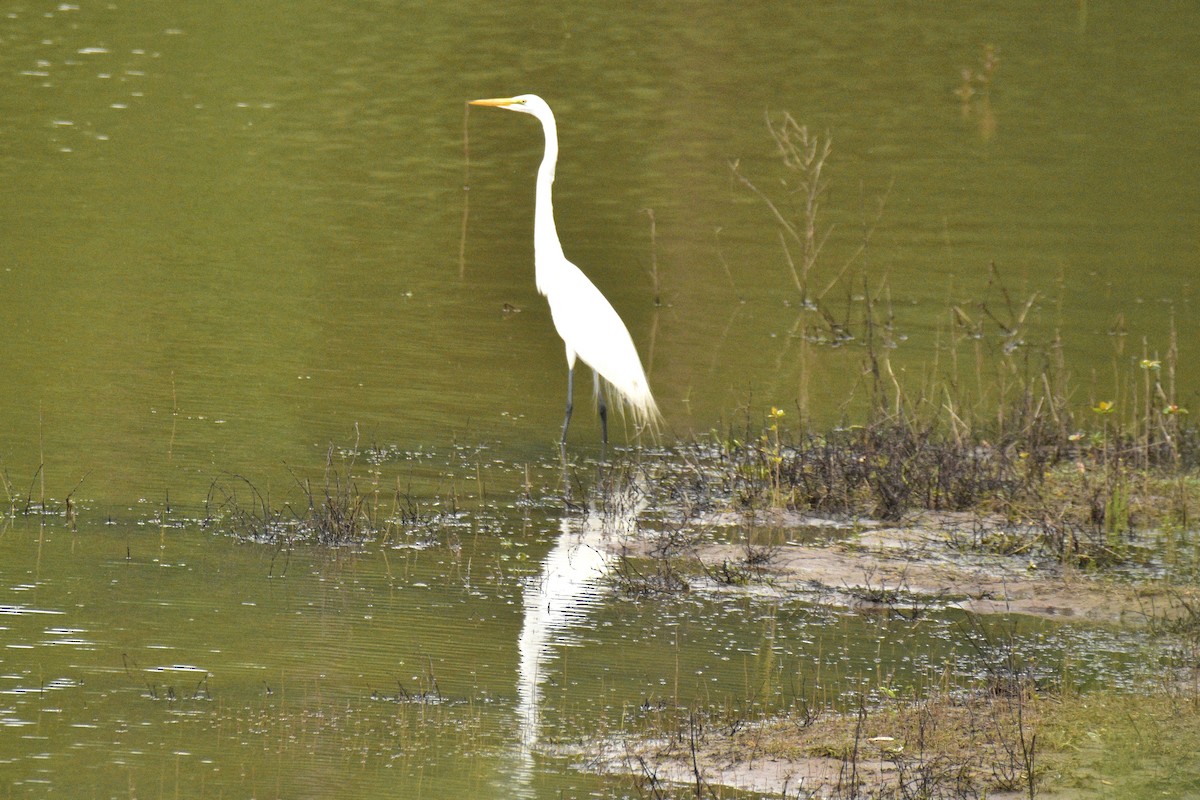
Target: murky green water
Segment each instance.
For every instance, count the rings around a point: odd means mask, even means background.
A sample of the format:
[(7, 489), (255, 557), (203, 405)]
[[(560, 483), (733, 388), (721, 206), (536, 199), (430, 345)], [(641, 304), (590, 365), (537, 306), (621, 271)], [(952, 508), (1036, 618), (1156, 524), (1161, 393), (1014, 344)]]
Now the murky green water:
[[(12, 796), (440, 796), (583, 795), (605, 787), (520, 747), (529, 736), (571, 738), (588, 723), (612, 727), (653, 697), (749, 695), (765, 638), (788, 640), (772, 691), (812, 678), (805, 638), (839, 653), (834, 694), (910, 661), (971, 660), (959, 645), (789, 606), (708, 596), (672, 608), (596, 594), (597, 563), (555, 589), (537, 576), (552, 573), (561, 536), (587, 537), (550, 507), (520, 505), (528, 463), (535, 496), (557, 480), (552, 466), (563, 391), (562, 353), (531, 271), (532, 176), (542, 148), (536, 125), (519, 115), (463, 111), (467, 99), (535, 90), (556, 108), (562, 146), (555, 200), (564, 247), (611, 299), (635, 336), (672, 436), (723, 426), (740, 408), (805, 407), (817, 423), (838, 418), (861, 373), (862, 345), (801, 348), (793, 335), (799, 302), (769, 209), (731, 174), (731, 162), (779, 203), (781, 170), (764, 117), (786, 111), (834, 140), (823, 213), (832, 230), (816, 270), (822, 284), (841, 272), (890, 288), (898, 369), (920, 373), (944, 338), (948, 305), (1000, 297), (988, 284), (993, 261), (1019, 306), (1036, 292), (1024, 337), (1034, 349), (1059, 328), (1081, 393), (1112, 395), (1114, 364), (1165, 348), (1172, 320), (1179, 334), (1181, 405), (1196, 404), (1197, 295), (1200, 14), (1186, 3), (1142, 8), (1084, 2), (927, 10), (866, 3), (663, 7), (626, 11), (544, 5), (9, 3), (0, 8), (0, 462), (6, 494), (71, 500), (78, 528), (23, 517), (0, 532), (0, 780)], [(348, 449), (357, 440), (385, 455), (359, 464), (363, 477), (426, 502), (464, 500), (433, 546), (282, 553), (198, 526), (212, 483), (246, 479), (277, 497), (294, 491), (296, 475), (319, 475), (330, 444)], [(988, 45), (1000, 55), (989, 87), (962, 101), (963, 68), (980, 72)], [(596, 424), (579, 413), (571, 438), (577, 454), (595, 452)], [(538, 618), (536, 585), (582, 616)], [(843, 282), (831, 307), (853, 310), (857, 283)]]
[[(649, 600), (625, 597), (608, 588), (612, 561), (599, 546), (631, 531), (592, 518), (555, 522), (553, 513), (530, 511), (509, 520), (479, 508), (457, 533), (441, 531), (452, 544), (414, 547), (414, 541), (356, 551), (301, 548), (286, 553), (188, 525), (86, 525), (75, 531), (23, 519), (0, 538), (5, 580), (0, 592), (3, 672), (0, 676), (0, 771), (11, 796), (402, 796), (547, 797), (608, 792), (602, 782), (571, 769), (571, 760), (542, 755), (537, 745), (667, 724), (677, 707), (714, 702), (740, 714), (799, 705), (851, 704), (856, 696), (909, 691), (922, 683), (987, 677), (997, 656), (976, 627), (960, 616), (924, 614), (917, 623), (890, 616), (846, 615), (769, 591), (757, 598), (715, 591)], [(1136, 641), (1109, 633), (1044, 625), (1018, 619), (987, 624), (992, 638), (1011, 643), (1047, 680), (1084, 688), (1138, 674)]]
[[(1197, 341), (1194, 274), (1200, 199), (1195, 179), (1200, 95), (1195, 9), (1184, 5), (1137, 10), (1092, 3), (946, 10), (878, 9), (872, 4), (739, 7), (738, 13), (667, 7), (628, 14), (542, 6), (344, 7), (321, 3), (132, 6), (12, 3), (0, 18), (4, 261), (0, 276), (5, 345), (0, 351), (0, 457), (13, 480), (26, 480), (44, 458), (50, 491), (61, 498), (86, 474), (83, 494), (113, 505), (141, 496), (197, 498), (220, 470), (282, 474), (281, 463), (318, 463), (329, 441), (348, 441), (357, 422), (367, 440), (408, 449), (483, 442), (514, 458), (544, 453), (562, 414), (562, 350), (533, 284), (531, 262), (532, 175), (542, 148), (536, 122), (501, 112), (471, 113), (470, 213), (463, 241), (463, 100), (534, 89), (553, 102), (564, 148), (556, 185), (560, 232), (569, 255), (584, 267), (627, 319), (672, 432), (710, 429), (740, 405), (793, 407), (802, 381), (793, 330), (797, 299), (769, 210), (730, 174), (730, 161), (778, 201), (779, 166), (764, 115), (785, 112), (834, 138), (824, 210), (833, 229), (816, 271), (824, 283), (844, 268), (886, 194), (884, 211), (850, 273), (890, 282), (901, 368), (929, 364), (948, 303), (987, 299), (988, 264), (995, 262), (1017, 304), (1039, 292), (1027, 338), (1036, 343), (1061, 324), (1080, 389), (1110, 397), (1114, 324), (1163, 352), (1172, 315), (1186, 359)], [(816, 420), (835, 418), (862, 368), (860, 346), (807, 352), (808, 401)], [(1000, 54), (987, 99), (959, 100), (963, 68), (979, 72), (988, 44)], [(582, 418), (573, 434), (580, 447), (594, 443), (594, 423)], [(653, 306), (652, 258), (666, 306)], [(1184, 369), (1185, 403), (1197, 388)]]

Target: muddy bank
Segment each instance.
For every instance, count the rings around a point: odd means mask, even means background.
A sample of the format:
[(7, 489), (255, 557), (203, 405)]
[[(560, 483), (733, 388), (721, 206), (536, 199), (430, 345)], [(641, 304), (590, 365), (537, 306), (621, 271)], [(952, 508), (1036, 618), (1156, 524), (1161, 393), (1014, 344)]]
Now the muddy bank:
[[(747, 545), (738, 530), (723, 542), (706, 541), (689, 544), (686, 555), (706, 566), (745, 563), (750, 549), (757, 550), (754, 567), (756, 583), (785, 594), (807, 593), (816, 601), (866, 609), (893, 608), (955, 607), (981, 614), (1014, 613), (1059, 620), (1136, 626), (1170, 615), (1178, 606), (1178, 593), (1149, 582), (1137, 582), (1088, 573), (1044, 559), (991, 554), (955, 545), (966, 537), (958, 535), (979, 520), (971, 515), (923, 513), (900, 526), (859, 519), (852, 524), (774, 510), (750, 515), (724, 511), (701, 520), (706, 528), (754, 530), (764, 528), (807, 531), (803, 541), (777, 545)], [(619, 546), (623, 554), (650, 558), (663, 555), (661, 543), (647, 538), (622, 541)]]
[[(1128, 700), (1109, 698), (1095, 719), (1080, 715), (1081, 703), (1018, 682), (863, 708), (861, 714), (818, 711), (811, 717), (784, 716), (745, 724), (732, 732), (695, 723), (695, 714), (673, 731), (590, 743), (585, 751), (561, 752), (591, 771), (624, 775), (654, 796), (659, 786), (690, 786), (703, 795), (713, 786), (798, 797), (892, 796), (898, 787), (937, 787), (931, 796), (1013, 798), (1029, 796), (1028, 775), (1036, 771), (1039, 784), (1060, 785), (1073, 768), (1052, 752), (1075, 751), (1080, 743), (1067, 741), (1102, 720), (1111, 727), (1112, 710)], [(768, 592), (870, 613), (920, 614), (926, 610), (956, 608), (980, 614), (1020, 614), (1061, 621), (1134, 628), (1167, 621), (1195, 607), (1194, 590), (1160, 581), (1081, 571), (1042, 556), (993, 554), (972, 546), (979, 516), (925, 512), (898, 526), (870, 520), (843, 522), (778, 510), (749, 513), (721, 512), (699, 519), (696, 527), (706, 533), (681, 542), (681, 537), (631, 536), (610, 543), (623, 556), (702, 565), (686, 572), (707, 590)], [(741, 564), (754, 576), (740, 587), (723, 584), (712, 575), (728, 575), (727, 564)], [(1060, 728), (1055, 745), (1039, 731)], [(1033, 763), (1045, 754), (1055, 766)], [(1175, 711), (1158, 715), (1174, 720)]]
[[(1033, 730), (1048, 703), (1025, 691), (1008, 695), (980, 693), (936, 696), (919, 703), (896, 703), (855, 714), (826, 713), (810, 718), (783, 717), (747, 725), (732, 733), (691, 722), (672, 736), (626, 741), (607, 740), (588, 750), (584, 768), (597, 772), (629, 775), (653, 796), (666, 785), (689, 786), (699, 796), (721, 796), (711, 790), (719, 785), (771, 796), (816, 798), (879, 797), (987, 797), (1002, 800), (1028, 796), (1028, 770), (1038, 770), (1032, 744)], [(561, 753), (579, 759), (583, 751)]]

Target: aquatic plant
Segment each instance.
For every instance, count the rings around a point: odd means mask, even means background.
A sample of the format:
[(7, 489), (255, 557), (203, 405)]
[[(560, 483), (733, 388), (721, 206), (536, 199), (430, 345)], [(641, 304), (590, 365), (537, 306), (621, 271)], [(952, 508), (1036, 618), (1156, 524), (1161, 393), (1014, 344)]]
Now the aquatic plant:
[[(893, 522), (917, 510), (970, 510), (980, 515), (976, 545), (1003, 542), (1005, 550), (1036, 549), (1066, 562), (1087, 565), (1125, 560), (1131, 533), (1145, 524), (1191, 518), (1200, 496), (1178, 478), (1200, 466), (1199, 440), (1177, 395), (1178, 344), (1173, 324), (1162, 355), (1145, 340), (1136, 359), (1123, 353), (1125, 337), (1114, 337), (1114, 385), (1102, 391), (1093, 385), (1090, 403), (1081, 403), (1057, 330), (1038, 344), (1029, 318), (1041, 295), (1011, 292), (998, 265), (989, 263), (984, 293), (974, 302), (951, 302), (930, 363), (915, 379), (893, 369), (890, 357), (898, 338), (887, 275), (872, 282), (857, 263), (881, 216), (887, 193), (880, 198), (876, 218), (865, 222), (862, 244), (840, 266), (822, 264), (822, 254), (834, 228), (821, 222), (831, 138), (810, 135), (808, 128), (786, 113), (778, 123), (768, 118), (767, 127), (781, 157), (784, 202), (763, 191), (733, 162), (732, 173), (761, 201), (779, 226), (786, 266), (800, 298), (798, 320), (787, 340), (799, 339), (802, 348), (858, 343), (863, 352), (859, 384), (844, 407), (842, 425), (819, 432), (809, 430), (804, 377), (794, 404), (800, 412), (791, 429), (784, 429), (784, 411), (773, 405), (760, 427), (748, 415), (744, 430), (722, 435), (722, 457), (733, 502), (748, 508), (771, 507), (821, 514), (864, 515)], [(987, 47), (979, 69), (970, 71), (969, 84), (986, 93), (999, 62), (994, 48)], [(826, 296), (836, 285), (846, 287), (846, 310), (835, 315)], [(824, 289), (811, 288), (821, 272)]]

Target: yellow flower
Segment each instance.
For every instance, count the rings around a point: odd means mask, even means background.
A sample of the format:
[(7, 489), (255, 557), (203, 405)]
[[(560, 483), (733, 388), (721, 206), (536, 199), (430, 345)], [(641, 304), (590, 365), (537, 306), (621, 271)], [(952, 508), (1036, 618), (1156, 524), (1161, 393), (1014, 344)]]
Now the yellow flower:
[(1139, 365), (1144, 369), (1151, 370), (1157, 370), (1161, 368), (1161, 360), (1142, 359)]
[(1115, 401), (1101, 401), (1091, 409), (1096, 413), (1101, 414), (1112, 414), (1115, 410)]
[(772, 406), (770, 413), (770, 416), (775, 419), (779, 419), (785, 416), (785, 411), (776, 407)]

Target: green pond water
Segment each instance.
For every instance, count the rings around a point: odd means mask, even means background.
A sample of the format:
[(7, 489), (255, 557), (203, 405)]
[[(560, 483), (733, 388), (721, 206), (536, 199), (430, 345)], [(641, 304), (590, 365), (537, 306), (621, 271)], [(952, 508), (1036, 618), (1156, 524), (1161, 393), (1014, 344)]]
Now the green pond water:
[[(627, 599), (607, 588), (612, 567), (594, 537), (655, 534), (664, 523), (653, 506), (605, 523), (562, 510), (555, 462), (564, 388), (563, 353), (532, 275), (533, 178), (543, 143), (532, 119), (464, 105), (465, 100), (535, 91), (555, 107), (562, 146), (554, 197), (563, 246), (611, 300), (633, 333), (672, 440), (782, 408), (819, 426), (839, 422), (863, 386), (863, 341), (824, 347), (797, 334), (801, 304), (770, 208), (731, 172), (736, 167), (789, 216), (794, 206), (767, 122), (787, 113), (833, 141), (819, 225), (830, 233), (812, 274), (835, 314), (853, 316), (865, 286), (888, 304), (890, 360), (900, 376), (921, 376), (944, 353), (955, 305), (982, 321), (981, 301), (1008, 319), (996, 274), (1025, 318), (1016, 357), (1035, 364), (1057, 332), (1081, 403), (1122, 396), (1122, 376), (1178, 338), (1178, 403), (1197, 407), (1197, 254), (1200, 250), (1200, 9), (1191, 4), (1015, 3), (932, 8), (868, 3), (659, 4), (636, 9), (537, 3), (152, 3), (0, 3), (0, 497), (9, 513), (43, 502), (54, 514), (6, 514), (0, 525), (0, 797), (603, 797), (623, 790), (535, 747), (620, 730), (663, 702), (789, 703), (811, 691), (831, 700), (889, 682), (910, 686), (947, 663), (966, 680), (983, 668), (962, 620), (947, 612), (925, 627), (831, 612), (796, 596), (736, 596), (709, 589), (675, 599)], [(277, 547), (231, 535), (228, 515), (205, 526), (206, 504), (232, 485), (295, 504), (298, 478), (320, 480), (330, 447), (338, 464), (353, 450), (355, 480), (422, 506), (436, 521), (363, 548)], [(1000, 620), (1052, 673), (1066, 655), (1079, 685), (1128, 681), (1145, 665), (1137, 643), (1118, 633)], [(597, 454), (598, 426), (579, 402), (569, 445), (580, 464)], [(988, 323), (981, 346), (999, 348), (1004, 332)]]
[(204, 530), (196, 523), (85, 525), (74, 531), (23, 520), (0, 539), (6, 584), (0, 589), (3, 672), (0, 676), (0, 768), (9, 796), (546, 797), (622, 794), (620, 789), (574, 769), (586, 756), (555, 757), (540, 747), (649, 728), (673, 719), (673, 708), (714, 703), (737, 715), (806, 704), (847, 706), (860, 694), (877, 698), (947, 679), (968, 683), (992, 675), (1004, 642), (1044, 680), (1081, 689), (1119, 685), (1146, 674), (1148, 649), (1132, 636), (1013, 618), (977, 625), (958, 613), (923, 613), (918, 623), (886, 615), (861, 616), (811, 605), (811, 597), (769, 591), (750, 596), (710, 589), (675, 597), (633, 599), (610, 589), (612, 559), (600, 546), (632, 531), (596, 518), (559, 519), (544, 509), (516, 515), (480, 508), (441, 532), (452, 544), (423, 546), (421, 537), (356, 550), (303, 547), (287, 552)]

